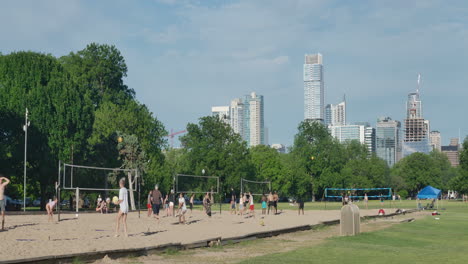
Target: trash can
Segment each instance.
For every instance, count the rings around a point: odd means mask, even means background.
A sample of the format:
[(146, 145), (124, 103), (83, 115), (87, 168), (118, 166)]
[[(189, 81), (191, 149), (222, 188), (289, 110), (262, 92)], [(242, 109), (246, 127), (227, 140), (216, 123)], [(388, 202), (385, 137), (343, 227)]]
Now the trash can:
[(342, 236), (346, 236), (355, 235), (360, 233), (360, 215), (358, 206), (354, 204), (350, 204), (343, 206), (341, 210), (340, 227), (340, 233)]

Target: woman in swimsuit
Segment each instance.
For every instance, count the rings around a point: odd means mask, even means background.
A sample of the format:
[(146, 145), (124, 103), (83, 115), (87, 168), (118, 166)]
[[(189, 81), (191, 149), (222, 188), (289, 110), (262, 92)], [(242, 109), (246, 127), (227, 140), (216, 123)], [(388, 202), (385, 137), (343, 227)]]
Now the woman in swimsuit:
[(48, 220), (49, 222), (53, 221), (53, 210), (54, 208), (57, 204), (57, 198), (55, 197), (53, 198), (55, 199), (46, 204), (46, 208), (48, 216)]

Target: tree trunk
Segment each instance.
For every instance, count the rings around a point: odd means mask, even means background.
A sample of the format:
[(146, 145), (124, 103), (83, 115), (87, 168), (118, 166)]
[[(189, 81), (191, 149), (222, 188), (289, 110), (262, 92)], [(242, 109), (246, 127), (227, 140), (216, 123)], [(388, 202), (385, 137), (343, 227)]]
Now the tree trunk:
[(131, 210), (136, 210), (134, 196), (133, 187), (134, 181), (132, 181), (132, 173), (130, 172), (128, 172), (129, 192), (130, 190), (130, 202)]

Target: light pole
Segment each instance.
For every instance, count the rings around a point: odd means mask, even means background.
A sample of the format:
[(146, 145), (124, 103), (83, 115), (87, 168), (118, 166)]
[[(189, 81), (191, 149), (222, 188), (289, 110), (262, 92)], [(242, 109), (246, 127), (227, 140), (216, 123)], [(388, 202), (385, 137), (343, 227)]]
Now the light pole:
[[(312, 202), (315, 202), (314, 190), (313, 177), (313, 172), (311, 172), (311, 188)], [(315, 157), (313, 156), (311, 156), (312, 163), (315, 159)]]
[(26, 205), (26, 171), (27, 153), (27, 130), (30, 124), (30, 123), (28, 120), (28, 110), (26, 107), (25, 118), (25, 124), (23, 127), (24, 132), (25, 130), (25, 134), (24, 157), (24, 185), (23, 187), (24, 189), (23, 194), (24, 192), (23, 206), (23, 210), (25, 213)]

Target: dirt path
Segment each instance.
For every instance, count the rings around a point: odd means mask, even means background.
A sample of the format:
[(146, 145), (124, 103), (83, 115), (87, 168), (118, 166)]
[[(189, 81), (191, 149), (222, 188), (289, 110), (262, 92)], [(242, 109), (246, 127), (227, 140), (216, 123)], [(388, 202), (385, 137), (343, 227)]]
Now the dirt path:
[[(274, 237), (249, 241), (231, 245), (182, 251), (175, 251), (141, 257), (118, 259), (117, 260), (108, 258), (95, 262), (95, 264), (120, 263), (235, 263), (248, 258), (282, 252), (286, 252), (298, 249), (304, 247), (308, 247), (320, 244), (325, 242), (327, 238), (339, 235), (339, 225), (334, 225), (312, 230), (281, 235)], [(417, 212), (407, 215), (396, 216), (392, 218), (369, 220), (361, 223), (361, 232), (370, 232), (387, 228), (393, 225), (398, 224), (403, 220), (411, 218), (418, 219), (427, 215), (427, 212)]]

